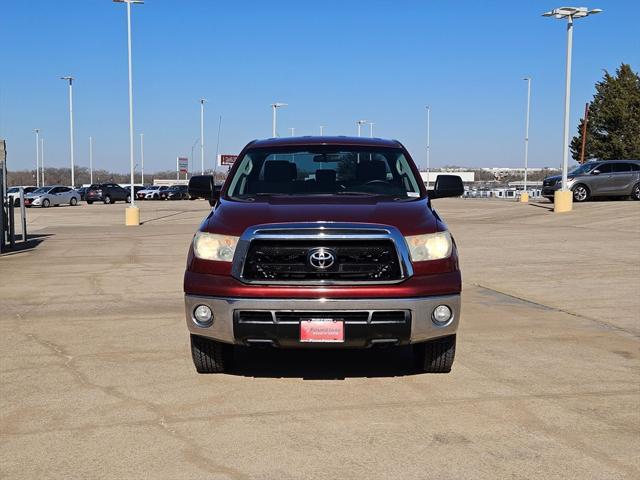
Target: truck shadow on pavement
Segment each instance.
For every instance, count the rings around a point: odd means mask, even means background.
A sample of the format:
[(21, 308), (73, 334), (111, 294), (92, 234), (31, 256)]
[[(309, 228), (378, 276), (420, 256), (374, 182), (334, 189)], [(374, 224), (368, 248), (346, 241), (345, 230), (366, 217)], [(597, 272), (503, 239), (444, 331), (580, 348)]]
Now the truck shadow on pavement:
[(300, 378), (306, 380), (343, 380), (347, 378), (395, 377), (422, 374), (414, 363), (411, 346), (363, 349), (298, 349), (254, 348), (236, 347), (234, 367), (227, 372), (230, 375), (263, 378)]

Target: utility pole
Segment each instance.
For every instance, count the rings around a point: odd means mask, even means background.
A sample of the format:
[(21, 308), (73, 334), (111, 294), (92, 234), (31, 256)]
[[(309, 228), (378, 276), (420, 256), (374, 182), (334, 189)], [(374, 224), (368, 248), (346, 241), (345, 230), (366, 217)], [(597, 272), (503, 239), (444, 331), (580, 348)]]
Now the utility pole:
[(427, 115), (427, 137), (426, 152), (427, 174), (427, 178), (426, 187), (428, 191), (430, 184), (430, 126), (430, 113), (431, 107), (426, 105)]
[(40, 138), (40, 147), (41, 153), (40, 157), (41, 169), (41, 176), (42, 176), (40, 185), (45, 187), (45, 173), (44, 158), (45, 160), (44, 151), (44, 138)]
[(204, 104), (206, 100), (202, 97), (200, 100), (200, 138), (201, 160), (201, 175), (204, 175), (204, 154), (205, 150), (204, 129)]
[(582, 141), (581, 145), (580, 164), (584, 164), (585, 158), (586, 139), (587, 133), (587, 127), (589, 111), (589, 104), (588, 101), (585, 105), (585, 109), (584, 118), (582, 129)]
[(73, 82), (74, 78), (70, 76), (65, 76), (60, 79), (68, 81), (69, 87), (69, 110), (70, 132), (70, 153), (71, 175), (71, 188), (75, 187), (75, 176), (74, 153), (74, 134), (73, 111)]
[(523, 192), (520, 197), (520, 201), (523, 203), (527, 203), (529, 199), (528, 191), (527, 186), (528, 162), (528, 152), (529, 132), (530, 110), (531, 84), (531, 77), (525, 77), (524, 80), (527, 81), (527, 104), (526, 111), (525, 132), (525, 136), (524, 143), (525, 141), (524, 164), (524, 173)]
[(38, 128), (34, 129), (35, 134), (36, 150), (36, 185), (39, 189), (40, 185), (40, 159), (39, 150), (40, 146), (39, 137), (39, 131), (41, 131)]

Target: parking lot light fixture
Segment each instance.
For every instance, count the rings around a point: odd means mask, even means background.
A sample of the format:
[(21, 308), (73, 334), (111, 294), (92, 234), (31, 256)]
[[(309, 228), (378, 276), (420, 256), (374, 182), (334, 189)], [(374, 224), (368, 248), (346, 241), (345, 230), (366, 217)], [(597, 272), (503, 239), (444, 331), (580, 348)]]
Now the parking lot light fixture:
[(130, 188), (131, 191), (130, 196), (131, 201), (130, 206), (126, 209), (125, 224), (128, 226), (136, 226), (140, 224), (140, 217), (139, 210), (135, 205), (135, 190), (134, 186), (135, 182), (134, 173), (134, 153), (133, 106), (132, 69), (131, 25), (131, 4), (142, 4), (144, 0), (113, 0), (114, 3), (125, 3), (127, 7), (127, 30), (128, 62), (128, 79), (129, 101), (129, 126), (130, 180), (131, 183)]
[(276, 138), (278, 136), (277, 133), (277, 109), (284, 107), (289, 105), (286, 103), (280, 102), (276, 102), (272, 104), (271, 103), (272, 111), (272, 138)]
[(430, 182), (429, 178), (430, 174), (430, 113), (431, 107), (426, 105), (427, 117), (426, 134), (427, 138), (426, 147), (426, 162), (427, 174), (426, 189), (429, 190)]
[(71, 76), (64, 76), (59, 78), (68, 82), (69, 88), (69, 110), (70, 132), (70, 156), (71, 178), (71, 187), (75, 187), (74, 146), (74, 138), (73, 105), (73, 82), (74, 78)]
[(560, 213), (572, 210), (572, 192), (567, 188), (568, 166), (569, 142), (569, 114), (570, 100), (571, 68), (573, 33), (573, 25), (574, 19), (586, 17), (593, 14), (601, 13), (602, 9), (589, 9), (586, 7), (562, 7), (541, 14), (546, 17), (551, 17), (556, 19), (567, 20), (566, 70), (565, 89), (564, 121), (563, 130), (563, 151), (562, 180), (561, 189), (554, 192), (554, 212)]
[(361, 127), (367, 123), (367, 120), (359, 120), (356, 122), (357, 128), (357, 136), (360, 137), (361, 135)]
[(206, 99), (202, 98), (200, 100), (200, 139), (201, 161), (201, 175), (204, 175), (204, 160), (205, 151), (204, 128), (204, 104), (206, 101)]
[(36, 185), (39, 189), (40, 185), (40, 158), (39, 147), (40, 149), (39, 135), (40, 129), (36, 128), (37, 129), (34, 129), (35, 134), (36, 148)]
[(528, 152), (529, 130), (530, 109), (531, 87), (531, 78), (526, 76), (523, 80), (527, 81), (527, 104), (526, 109), (525, 132), (525, 136), (524, 143), (525, 141), (524, 162), (524, 174), (523, 191), (520, 197), (520, 201), (523, 203), (528, 203), (529, 197), (527, 186), (528, 162)]

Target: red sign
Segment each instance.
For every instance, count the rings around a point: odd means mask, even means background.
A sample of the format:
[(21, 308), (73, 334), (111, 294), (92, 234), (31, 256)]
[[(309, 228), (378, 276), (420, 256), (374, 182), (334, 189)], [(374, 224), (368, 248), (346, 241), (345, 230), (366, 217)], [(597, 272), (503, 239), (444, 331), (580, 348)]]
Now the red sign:
[(344, 321), (335, 321), (328, 319), (310, 319), (301, 321), (300, 326), (300, 342), (344, 342)]
[(239, 155), (221, 154), (219, 156), (219, 165), (222, 166), (231, 166), (235, 162)]
[(188, 158), (186, 157), (178, 157), (178, 168), (180, 173), (187, 173), (188, 171)]

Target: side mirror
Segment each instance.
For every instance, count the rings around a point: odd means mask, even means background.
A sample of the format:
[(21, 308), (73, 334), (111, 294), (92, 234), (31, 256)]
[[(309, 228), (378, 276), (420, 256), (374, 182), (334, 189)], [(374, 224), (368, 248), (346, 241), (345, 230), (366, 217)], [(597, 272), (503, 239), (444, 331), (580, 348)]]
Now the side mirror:
[(188, 191), (189, 195), (193, 198), (203, 198), (208, 200), (212, 200), (213, 190), (213, 176), (209, 175), (200, 175), (198, 176), (193, 176), (189, 181), (188, 187)]
[(219, 201), (221, 193), (222, 185), (223, 184), (218, 184), (220, 185), (214, 185), (210, 201), (210, 205), (213, 206)]
[(458, 197), (463, 195), (464, 191), (464, 186), (461, 177), (456, 175), (438, 175), (435, 182), (434, 190), (429, 193), (429, 197), (432, 199), (450, 197)]
[(591, 174), (594, 175), (598, 175), (602, 172), (600, 170), (596, 169), (592, 171)]

